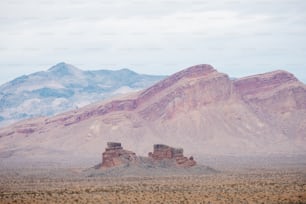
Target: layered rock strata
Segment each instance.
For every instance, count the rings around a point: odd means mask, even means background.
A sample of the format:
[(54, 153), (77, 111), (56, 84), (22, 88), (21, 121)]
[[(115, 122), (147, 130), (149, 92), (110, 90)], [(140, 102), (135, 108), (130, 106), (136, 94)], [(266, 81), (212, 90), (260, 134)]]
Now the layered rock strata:
[(105, 151), (102, 155), (102, 161), (101, 168), (108, 168), (128, 164), (128, 165), (134, 163), (148, 161), (153, 164), (157, 164), (162, 161), (166, 161), (173, 162), (174, 165), (180, 167), (191, 167), (197, 164), (193, 157), (188, 158), (183, 155), (183, 148), (175, 148), (162, 144), (155, 144), (154, 147), (153, 152), (148, 153), (149, 157), (145, 159), (139, 159), (133, 151), (124, 150), (120, 143), (114, 142), (108, 142)]
[(156, 161), (159, 161), (167, 159), (171, 160), (175, 160), (177, 166), (188, 167), (190, 167), (196, 165), (196, 161), (194, 160), (192, 156), (189, 158), (185, 157), (183, 154), (183, 149), (181, 148), (175, 148), (162, 144), (156, 144), (154, 145), (153, 154), (151, 151), (148, 155), (150, 159), (151, 158)]
[[(110, 100), (88, 106), (49, 118), (38, 118), (25, 121), (0, 129), (0, 158), (3, 162), (28, 161), (35, 161), (60, 162), (68, 160), (67, 164), (73, 161), (78, 162), (88, 161), (88, 158), (93, 158), (101, 153), (101, 144), (106, 144), (109, 140), (119, 141), (133, 147), (133, 151), (145, 156), (152, 148), (152, 144), (157, 143), (173, 144), (174, 147), (184, 144), (184, 150), (204, 159), (207, 155), (218, 156), (228, 155), (241, 156), (294, 155), (305, 155), (306, 151), (306, 85), (301, 82), (292, 74), (282, 70), (241, 78), (233, 79), (224, 74), (217, 71), (209, 65), (198, 65), (186, 69), (165, 79), (145, 90), (124, 96), (115, 97)], [(159, 161), (149, 157), (144, 157), (146, 161), (153, 163)], [(158, 162), (163, 166), (167, 164), (176, 162)], [(109, 165), (115, 165), (116, 161), (110, 160)], [(78, 152), (78, 157), (75, 157), (74, 152)], [(143, 161), (136, 161), (137, 165)]]
[(127, 163), (136, 161), (137, 158), (135, 153), (131, 151), (126, 150), (125, 151), (121, 145), (121, 143), (112, 142), (108, 142), (107, 145), (107, 147), (102, 155), (102, 163), (101, 167), (104, 168), (108, 168), (121, 165)]

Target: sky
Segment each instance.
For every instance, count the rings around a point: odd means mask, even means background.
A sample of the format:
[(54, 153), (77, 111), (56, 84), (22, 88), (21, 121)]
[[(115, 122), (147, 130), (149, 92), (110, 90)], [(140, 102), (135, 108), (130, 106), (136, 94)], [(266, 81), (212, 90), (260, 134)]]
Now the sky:
[(151, 74), (169, 75), (190, 66), (198, 64), (212, 64), (218, 71), (226, 73), (232, 77), (239, 77), (281, 69), (291, 72), (302, 81), (306, 82), (306, 0), (212, 0), (128, 0), (89, 0), (0, 0), (0, 85), (19, 76), (47, 69), (60, 62), (66, 62), (84, 70), (111, 69), (128, 68), (140, 73)]

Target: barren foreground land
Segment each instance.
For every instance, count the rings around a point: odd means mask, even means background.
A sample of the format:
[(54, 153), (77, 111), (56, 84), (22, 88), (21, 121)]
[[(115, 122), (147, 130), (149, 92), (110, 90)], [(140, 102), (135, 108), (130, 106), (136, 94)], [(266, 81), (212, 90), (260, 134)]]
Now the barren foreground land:
[(261, 203), (291, 203), (306, 203), (306, 173), (305, 169), (286, 170), (285, 169), (277, 170), (255, 170), (236, 172), (221, 172), (221, 173), (197, 176), (145, 177), (88, 177), (83, 175), (81, 169), (76, 169), (32, 170), (28, 169), (21, 172), (17, 170), (1, 170), (0, 191), (0, 203), (110, 203)]

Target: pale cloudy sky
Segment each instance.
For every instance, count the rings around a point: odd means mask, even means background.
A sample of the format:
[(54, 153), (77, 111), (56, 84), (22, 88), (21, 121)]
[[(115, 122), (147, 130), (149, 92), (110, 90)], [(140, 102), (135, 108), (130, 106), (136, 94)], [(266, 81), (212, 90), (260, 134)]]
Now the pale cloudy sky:
[(206, 63), (211, 64), (221, 72), (227, 73), (234, 78), (278, 69), (284, 69), (293, 73), (306, 83), (306, 0), (300, 0), (206, 0), (125, 0), (60, 0), (56, 1), (48, 0), (0, 0), (0, 84), (12, 79), (20, 75), (47, 69), (56, 63), (64, 61), (85, 70), (129, 68), (140, 73), (157, 74), (170, 74), (192, 65)]

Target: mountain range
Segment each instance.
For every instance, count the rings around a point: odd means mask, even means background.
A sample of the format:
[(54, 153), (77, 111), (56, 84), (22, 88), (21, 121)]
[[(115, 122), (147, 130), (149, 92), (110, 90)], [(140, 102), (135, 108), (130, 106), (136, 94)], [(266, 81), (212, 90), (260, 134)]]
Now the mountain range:
[(90, 105), (52, 117), (42, 117), (20, 122), (0, 129), (0, 162), (19, 162), (23, 161), (40, 162), (56, 162), (65, 163), (89, 161), (99, 162), (106, 143), (110, 141), (120, 142), (128, 149), (133, 149), (137, 155), (146, 155), (152, 144), (165, 144), (177, 147), (182, 147), (197, 160), (208, 155), (235, 155), (239, 156), (254, 155), (287, 155), (306, 154), (306, 85), (301, 82), (292, 74), (286, 71), (279, 70), (267, 73), (236, 79), (232, 79), (226, 74), (219, 72), (210, 65), (203, 64), (190, 67), (166, 78), (145, 90)]
[(37, 72), (29, 75), (25, 75), (0, 86), (0, 127), (24, 119), (40, 116), (51, 116), (66, 111), (76, 109), (112, 96), (138, 90), (143, 89), (161, 80), (165, 76), (155, 76), (138, 74), (128, 69), (123, 69), (116, 71), (105, 70), (89, 71), (83, 71), (69, 64), (63, 63), (59, 63), (52, 67), (46, 71)]

